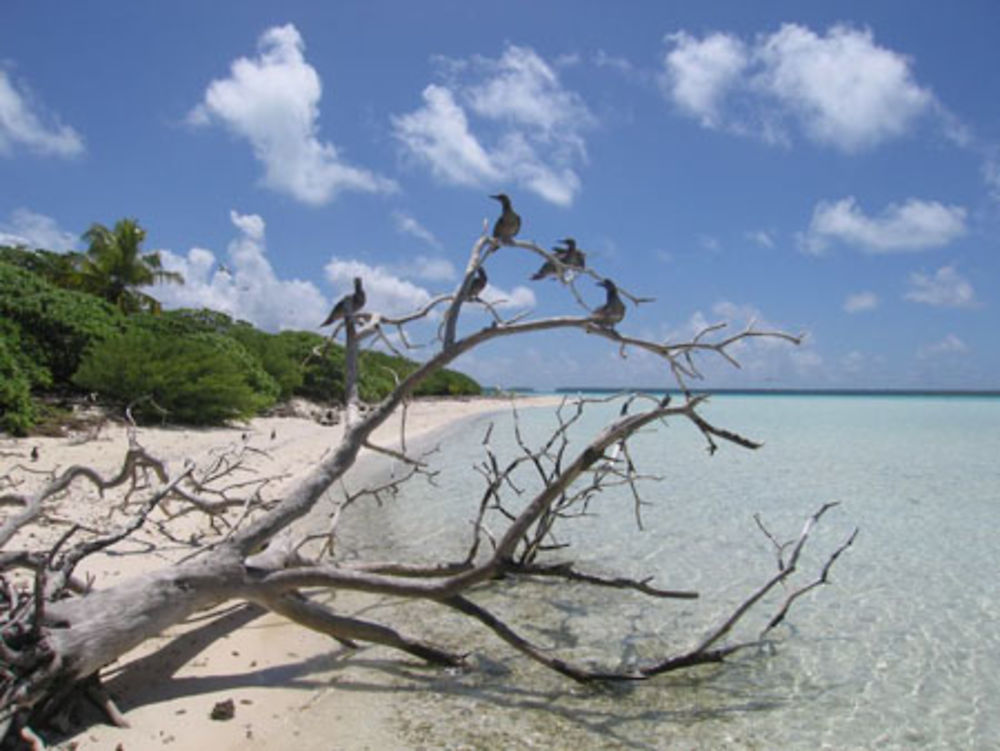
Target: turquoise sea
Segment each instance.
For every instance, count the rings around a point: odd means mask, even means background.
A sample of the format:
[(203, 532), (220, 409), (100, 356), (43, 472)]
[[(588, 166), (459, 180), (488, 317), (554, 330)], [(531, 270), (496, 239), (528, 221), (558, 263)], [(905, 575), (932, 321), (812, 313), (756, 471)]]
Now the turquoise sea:
[[(805, 596), (763, 647), (743, 651), (726, 663), (612, 689), (581, 688), (536, 666), (477, 626), (422, 603), (414, 609), (423, 635), (473, 652), (476, 669), (463, 674), (404, 670), (407, 709), (396, 721), (412, 743), (428, 748), (853, 749), (995, 749), (1000, 735), (1000, 584), (1000, 399), (984, 397), (713, 396), (703, 413), (716, 424), (764, 442), (756, 452), (725, 444), (711, 457), (699, 432), (678, 418), (634, 438), (632, 456), (639, 471), (661, 475), (662, 480), (643, 484), (643, 531), (636, 530), (632, 495), (624, 489), (610, 491), (565, 529), (561, 539), (574, 544), (578, 566), (595, 572), (654, 577), (659, 586), (700, 591), (698, 601), (652, 601), (637, 594), (554, 585), (502, 586), (474, 596), (531, 639), (567, 658), (613, 667), (690, 645), (775, 570), (774, 550), (753, 521), (756, 511), (778, 537), (795, 537), (805, 518), (827, 501), (840, 501), (818, 528), (802, 571), (808, 577), (856, 525), (860, 536), (833, 568), (831, 584)], [(435, 485), (416, 484), (377, 512), (380, 546), (419, 561), (459, 555), (464, 551), (485, 480), (472, 469), (486, 458), (482, 438), (492, 424), (493, 449), (501, 463), (517, 454), (510, 414), (471, 419), (443, 438), (432, 460), (443, 469)], [(590, 407), (572, 437), (580, 443), (617, 416), (621, 401)], [(554, 424), (551, 409), (522, 410), (519, 425), (527, 441), (538, 440)], [(736, 640), (754, 639), (775, 603), (739, 627)], [(514, 483), (527, 499), (537, 482), (527, 471)]]

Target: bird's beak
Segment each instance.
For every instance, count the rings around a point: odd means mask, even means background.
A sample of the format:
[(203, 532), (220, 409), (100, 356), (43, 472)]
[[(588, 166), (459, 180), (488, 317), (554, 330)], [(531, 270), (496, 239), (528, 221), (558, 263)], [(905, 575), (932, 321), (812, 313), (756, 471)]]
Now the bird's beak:
[(500, 200), (500, 196), (498, 195), (490, 195), (489, 197), (494, 199), (496, 200)]

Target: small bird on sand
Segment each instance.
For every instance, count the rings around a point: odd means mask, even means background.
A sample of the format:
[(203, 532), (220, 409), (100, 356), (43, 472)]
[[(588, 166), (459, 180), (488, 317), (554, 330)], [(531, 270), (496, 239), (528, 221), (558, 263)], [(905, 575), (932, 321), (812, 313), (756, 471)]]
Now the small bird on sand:
[(485, 269), (480, 265), (471, 280), (469, 286), (465, 299), (468, 300), (478, 300), (480, 295), (486, 287), (488, 281)]
[(497, 240), (500, 244), (508, 244), (519, 231), (521, 226), (521, 219), (519, 215), (513, 211), (510, 199), (506, 194), (501, 193), (489, 196), (502, 204), (502, 213), (494, 225), (493, 232), (493, 238)]
[(320, 327), (326, 326), (346, 316), (355, 314), (362, 309), (366, 301), (366, 295), (362, 286), (362, 281), (360, 277), (354, 277), (354, 293), (346, 295), (338, 301)]
[[(553, 252), (557, 259), (563, 266), (576, 269), (584, 269), (586, 253), (577, 247), (574, 238), (565, 238), (561, 242), (565, 243), (566, 247), (553, 247)], [(550, 276), (555, 276), (558, 272), (557, 265), (548, 259), (530, 279), (537, 280)]]
[(596, 283), (606, 289), (606, 303), (592, 312), (591, 317), (599, 326), (611, 328), (624, 318), (626, 310), (623, 302), (619, 297), (616, 285), (609, 278)]
[(34, 462), (39, 459), (39, 450), (37, 446), (33, 446), (30, 455), (31, 461)]

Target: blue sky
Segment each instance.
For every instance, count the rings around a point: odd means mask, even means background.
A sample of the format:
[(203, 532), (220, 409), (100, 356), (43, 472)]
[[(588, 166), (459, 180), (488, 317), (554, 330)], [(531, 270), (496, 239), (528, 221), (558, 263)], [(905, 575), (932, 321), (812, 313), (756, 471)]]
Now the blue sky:
[[(365, 279), (370, 307), (396, 314), (452, 288), (483, 225), (498, 212), (488, 193), (507, 191), (525, 222), (520, 236), (547, 246), (568, 235), (577, 238), (592, 266), (652, 303), (629, 309), (623, 332), (674, 342), (718, 320), (808, 333), (801, 348), (758, 342), (737, 352), (744, 368), (704, 361), (707, 382), (713, 386), (1000, 388), (997, 301), (1000, 284), (1000, 48), (994, 42), (1000, 11), (995, 2), (930, 3), (430, 2), (65, 3), (7, 0), (0, 7), (0, 241), (62, 250), (82, 247), (78, 236), (91, 224), (135, 216), (148, 231), (147, 249), (159, 249), (189, 283), (153, 292), (169, 306), (209, 305), (268, 329), (314, 328), (357, 273)], [(670, 380), (658, 361), (635, 354), (624, 361), (594, 338), (577, 332), (498, 342), (458, 363), (488, 385), (662, 385)], [(530, 282), (539, 261), (521, 250), (505, 249), (489, 261), (491, 292), (509, 314), (528, 308), (539, 316), (578, 312), (571, 296), (553, 282)], [(587, 282), (581, 288), (595, 306), (604, 293)], [(467, 326), (487, 321), (470, 311)]]

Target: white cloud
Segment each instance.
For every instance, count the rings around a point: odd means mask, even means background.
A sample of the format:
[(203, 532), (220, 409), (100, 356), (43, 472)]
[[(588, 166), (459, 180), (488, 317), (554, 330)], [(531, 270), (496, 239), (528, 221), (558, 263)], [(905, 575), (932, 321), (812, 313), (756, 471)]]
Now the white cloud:
[(502, 173), (494, 164), (491, 156), (470, 131), (467, 116), (448, 88), (432, 84), (422, 91), (424, 106), (413, 112), (392, 119), (395, 134), (413, 156), (431, 168), (432, 174), (444, 182), (468, 186), (477, 186), (502, 179)]
[(33, 212), (24, 208), (18, 208), (11, 212), (8, 222), (0, 222), (0, 245), (22, 245), (32, 249), (37, 248), (58, 252), (73, 250), (77, 247), (77, 235), (60, 228), (55, 220), (47, 216)]
[(924, 359), (934, 358), (955, 355), (959, 355), (969, 352), (969, 347), (961, 339), (951, 332), (940, 341), (928, 344), (920, 347), (917, 354), (919, 358)]
[(370, 171), (351, 166), (342, 161), (335, 146), (318, 138), (319, 103), (322, 93), (320, 77), (303, 56), (304, 42), (294, 25), (269, 28), (259, 39), (257, 58), (238, 58), (232, 63), (229, 77), (212, 81), (206, 90), (203, 101), (189, 114), (189, 122), (200, 126), (219, 121), (235, 134), (250, 141), (255, 156), (264, 166), (263, 184), (274, 190), (288, 194), (305, 203), (319, 205), (332, 201), (340, 191), (386, 192), (396, 189), (393, 182)]
[[(816, 377), (822, 376), (825, 360), (810, 336), (797, 346), (783, 339), (768, 337), (753, 337), (732, 344), (726, 351), (741, 364), (738, 369), (721, 357), (709, 352), (702, 353), (695, 359), (708, 384), (719, 386), (734, 384), (765, 386), (783, 383), (788, 384), (804, 381), (815, 384)], [(711, 307), (711, 318), (700, 310), (693, 313), (684, 325), (668, 333), (666, 339), (674, 343), (688, 341), (710, 325), (722, 322), (728, 324), (724, 330), (706, 336), (705, 341), (715, 341), (739, 332), (751, 325), (755, 331), (783, 331), (797, 336), (799, 332), (772, 321), (756, 306), (749, 304), (740, 304), (727, 300), (720, 300)]]
[(312, 282), (295, 279), (283, 280), (277, 277), (267, 257), (265, 242), (265, 225), (262, 218), (254, 214), (242, 215), (233, 211), (230, 218), (240, 234), (228, 245), (228, 262), (224, 269), (217, 261), (215, 254), (207, 249), (193, 248), (184, 256), (161, 250), (164, 267), (184, 275), (185, 284), (158, 284), (150, 292), (168, 308), (187, 307), (197, 308), (206, 307), (223, 312), (237, 319), (247, 320), (262, 329), (273, 331), (283, 329), (315, 329), (326, 314), (331, 304)]
[(534, 308), (537, 302), (533, 291), (525, 286), (519, 285), (508, 291), (491, 284), (488, 284), (480, 296), (484, 300), (500, 310)]
[(713, 32), (700, 41), (686, 32), (681, 31), (667, 36), (666, 40), (671, 46), (664, 59), (665, 70), (660, 82), (664, 91), (682, 110), (697, 118), (703, 126), (713, 128), (720, 124), (720, 105), (728, 90), (739, 82), (739, 78), (749, 62), (747, 51), (744, 44), (732, 35)]
[(378, 265), (373, 266), (358, 260), (333, 257), (323, 269), (329, 282), (346, 294), (353, 288), (353, 279), (358, 276), (362, 279), (367, 298), (365, 309), (394, 317), (413, 312), (425, 305), (433, 297), (429, 291), (398, 276), (384, 266)]
[[(5, 71), (0, 70), (0, 155), (10, 154), (16, 145), (20, 145), (38, 154), (71, 157), (81, 154), (85, 149), (82, 137), (71, 127), (60, 124), (55, 116), (46, 116), (38, 102), (34, 101), (30, 93), (24, 89), (18, 90)], [(48, 125), (42, 120), (49, 120)]]
[(941, 268), (932, 276), (917, 272), (911, 273), (908, 280), (910, 289), (905, 295), (905, 299), (938, 307), (972, 308), (979, 305), (973, 288), (970, 282), (959, 274), (954, 266), (946, 266)]
[(629, 76), (634, 74), (635, 68), (631, 62), (626, 57), (612, 55), (601, 49), (599, 49), (592, 57), (593, 64), (600, 68), (606, 68), (614, 70), (622, 74)]
[[(558, 205), (570, 205), (581, 186), (575, 167), (587, 159), (583, 131), (595, 121), (579, 94), (563, 88), (555, 70), (530, 48), (508, 45), (499, 60), (477, 57), (468, 61), (442, 60), (452, 80), (448, 85), (431, 84), (422, 91), (424, 105), (415, 111), (392, 118), (394, 134), (410, 156), (431, 169), (431, 173), (444, 183), (480, 187), (506, 182), (517, 184)], [(476, 118), (476, 133), (470, 124), (470, 114)]]
[(938, 110), (932, 93), (914, 82), (909, 58), (876, 44), (870, 31), (836, 24), (822, 36), (798, 24), (784, 24), (776, 33), (758, 36), (750, 45), (730, 34), (714, 32), (699, 39), (683, 31), (667, 36), (668, 50), (664, 58), (663, 91), (683, 112), (698, 119), (702, 126), (755, 135), (772, 142), (787, 142), (789, 125), (797, 126), (808, 139), (849, 152), (857, 152), (908, 132), (921, 114)]
[(413, 217), (401, 211), (394, 211), (392, 216), (397, 229), (400, 233), (412, 236), (437, 249), (444, 247), (434, 234)]
[(835, 202), (822, 201), (816, 205), (808, 231), (800, 238), (803, 249), (811, 253), (821, 253), (835, 240), (874, 253), (908, 252), (943, 246), (966, 232), (966, 210), (959, 206), (947, 206), (936, 201), (924, 201), (911, 198), (901, 205), (890, 203), (879, 216), (868, 217), (851, 196)]
[(879, 305), (879, 298), (875, 293), (868, 291), (861, 292), (849, 295), (845, 300), (843, 304), (843, 310), (848, 313), (855, 313), (873, 310)]
[(764, 65), (756, 83), (783, 103), (800, 121), (808, 135), (817, 141), (829, 144), (848, 152), (859, 150), (905, 133), (915, 119), (933, 104), (933, 96), (914, 82), (910, 72), (910, 62), (906, 57), (875, 44), (870, 30), (858, 30), (839, 25), (831, 28), (823, 38), (808, 29), (794, 24), (784, 24), (778, 32), (770, 36), (757, 51)]
[(579, 95), (563, 88), (554, 70), (530, 48), (509, 45), (498, 61), (484, 60), (479, 61), (487, 73), (488, 78), (467, 88), (465, 95), (471, 109), (479, 115), (493, 120), (508, 121), (535, 131), (541, 129), (543, 137), (566, 139), (562, 146), (581, 148), (578, 131), (579, 127), (588, 123), (592, 117)]
[(410, 261), (393, 264), (391, 268), (393, 272), (403, 276), (410, 276), (433, 282), (449, 282), (456, 279), (458, 275), (454, 266), (449, 260), (439, 257), (431, 257), (423, 255), (417, 255)]

